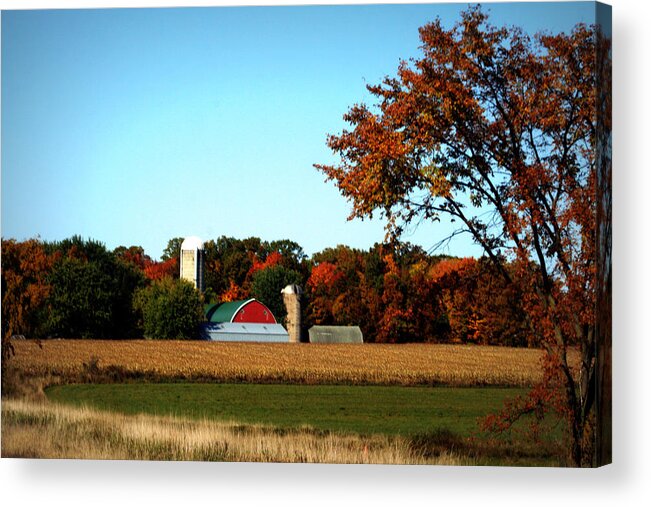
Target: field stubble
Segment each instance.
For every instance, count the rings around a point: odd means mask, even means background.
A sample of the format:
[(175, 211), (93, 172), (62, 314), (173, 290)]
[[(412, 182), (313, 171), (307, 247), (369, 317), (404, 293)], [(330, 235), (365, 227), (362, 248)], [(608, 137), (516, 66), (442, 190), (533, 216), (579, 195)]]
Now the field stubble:
[[(541, 350), (464, 345), (406, 344), (282, 344), (130, 340), (58, 340), (41, 341), (21, 340), (14, 342), (16, 355), (10, 360), (14, 368), (30, 377), (57, 377), (78, 381), (91, 373), (93, 377), (112, 376), (117, 382), (129, 379), (213, 381), (224, 382), (381, 385), (530, 386), (541, 379)], [(570, 360), (578, 361), (578, 354), (572, 353)]]

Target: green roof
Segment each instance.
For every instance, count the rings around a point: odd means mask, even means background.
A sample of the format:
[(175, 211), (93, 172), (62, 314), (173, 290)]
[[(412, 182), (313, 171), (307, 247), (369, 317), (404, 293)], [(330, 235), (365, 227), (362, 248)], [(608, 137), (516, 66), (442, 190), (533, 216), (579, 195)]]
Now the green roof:
[(221, 303), (212, 303), (210, 304), (205, 304), (204, 307), (204, 315), (207, 321), (210, 321), (213, 312), (219, 307)]
[(246, 303), (254, 299), (249, 299), (247, 300), (242, 300), (227, 302), (220, 305), (212, 311), (210, 315), (206, 314), (207, 319), (211, 322), (231, 322), (237, 311)]

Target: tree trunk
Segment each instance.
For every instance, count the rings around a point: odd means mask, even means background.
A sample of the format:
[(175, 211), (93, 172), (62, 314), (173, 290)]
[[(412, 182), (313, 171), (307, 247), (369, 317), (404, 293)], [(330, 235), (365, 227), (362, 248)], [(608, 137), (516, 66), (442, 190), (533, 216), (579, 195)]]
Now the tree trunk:
[(581, 414), (576, 412), (573, 414), (572, 429), (571, 458), (572, 465), (576, 467), (581, 467), (583, 463), (583, 448), (582, 444), (583, 438), (583, 425), (581, 419)]

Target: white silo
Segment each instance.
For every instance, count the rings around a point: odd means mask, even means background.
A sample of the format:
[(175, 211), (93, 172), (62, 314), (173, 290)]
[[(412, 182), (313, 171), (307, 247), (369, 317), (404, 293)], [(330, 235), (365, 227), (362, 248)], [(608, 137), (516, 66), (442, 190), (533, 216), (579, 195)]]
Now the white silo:
[(195, 236), (188, 236), (183, 242), (181, 246), (180, 261), (180, 278), (190, 281), (198, 289), (203, 292), (204, 290), (204, 254), (203, 243), (201, 239)]
[(300, 342), (301, 328), (301, 309), (300, 300), (302, 292), (303, 292), (300, 286), (293, 284), (289, 284), (281, 292), (287, 312), (286, 324), (290, 342), (296, 343)]

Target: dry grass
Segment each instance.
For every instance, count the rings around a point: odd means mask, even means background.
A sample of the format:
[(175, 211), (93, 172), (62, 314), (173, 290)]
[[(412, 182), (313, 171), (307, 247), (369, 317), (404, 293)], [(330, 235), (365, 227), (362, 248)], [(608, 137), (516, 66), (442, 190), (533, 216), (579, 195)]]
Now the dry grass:
[[(400, 345), (382, 344), (283, 344), (131, 340), (126, 341), (74, 340), (47, 340), (39, 344), (30, 340), (14, 342), (16, 353), (11, 365), (26, 375), (40, 377), (51, 375), (77, 379), (88, 373), (111, 375), (118, 381), (128, 378), (211, 380), (226, 382), (272, 382), (312, 384), (335, 383), (394, 385), (427, 385), (478, 386), (482, 385), (529, 386), (539, 380), (541, 375), (540, 359), (542, 354), (540, 350), (482, 346), (411, 344)], [(572, 354), (573, 361), (578, 361), (578, 355)]]
[(305, 428), (293, 431), (280, 431), (270, 427), (141, 415), (131, 416), (24, 400), (4, 400), (2, 406), (2, 457), (102, 459), (224, 461), (330, 463), (473, 465), (472, 460), (444, 451), (435, 457), (414, 450), (405, 439), (377, 435), (366, 437), (355, 435), (324, 433)]

